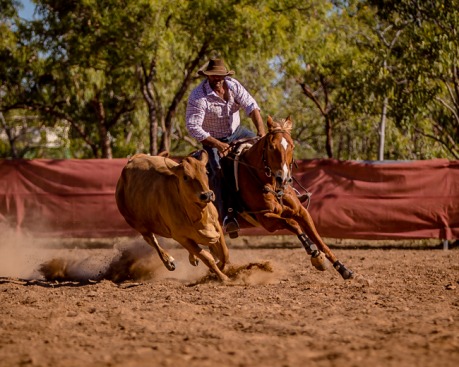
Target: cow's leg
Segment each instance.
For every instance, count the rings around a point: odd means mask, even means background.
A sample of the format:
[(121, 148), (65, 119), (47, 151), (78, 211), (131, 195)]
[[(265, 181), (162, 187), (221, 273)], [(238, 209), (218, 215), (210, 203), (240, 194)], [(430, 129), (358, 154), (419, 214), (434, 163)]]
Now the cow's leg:
[(159, 256), (166, 268), (170, 271), (174, 271), (176, 267), (175, 263), (175, 259), (170, 255), (161, 247), (153, 233), (143, 233), (142, 235), (145, 241), (151, 246), (155, 248)]
[(220, 270), (224, 270), (225, 266), (229, 261), (229, 253), (224, 236), (223, 232), (224, 231), (220, 230), (220, 234), (221, 234), (219, 241), (218, 241), (214, 244), (210, 245), (209, 249), (213, 257), (217, 259), (216, 263), (218, 267)]
[(189, 261), (192, 266), (198, 266), (199, 262), (198, 258), (195, 255), (191, 253), (189, 253)]
[(204, 264), (220, 278), (220, 280), (224, 282), (230, 280), (218, 267), (212, 255), (207, 251), (203, 249), (197, 244), (191, 240), (185, 240), (181, 242), (182, 246), (186, 248), (189, 252), (191, 254), (203, 261)]

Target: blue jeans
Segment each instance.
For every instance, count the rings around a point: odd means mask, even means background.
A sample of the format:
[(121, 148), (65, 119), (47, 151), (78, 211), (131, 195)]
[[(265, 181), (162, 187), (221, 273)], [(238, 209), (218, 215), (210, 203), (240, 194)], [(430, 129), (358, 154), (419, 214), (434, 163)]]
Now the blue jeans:
[[(209, 159), (207, 166), (207, 169), (209, 173), (209, 186), (214, 191), (215, 197), (215, 204), (218, 210), (220, 219), (223, 221), (225, 215), (224, 211), (222, 197), (223, 199), (223, 173), (220, 164), (220, 157), (218, 153), (218, 149), (209, 146), (203, 145), (203, 149), (208, 153)], [(225, 138), (218, 138), (218, 140), (226, 143), (230, 143), (240, 139), (255, 137), (255, 133), (243, 126), (239, 126), (233, 134)]]

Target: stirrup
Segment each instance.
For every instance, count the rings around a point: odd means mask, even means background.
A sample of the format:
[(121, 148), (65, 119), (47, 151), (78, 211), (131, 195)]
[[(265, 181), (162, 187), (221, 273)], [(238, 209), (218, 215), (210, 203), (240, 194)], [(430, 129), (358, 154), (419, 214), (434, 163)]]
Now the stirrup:
[(226, 233), (228, 233), (230, 238), (236, 238), (240, 235), (238, 234), (240, 229), (239, 225), (236, 219), (234, 218), (230, 218), (226, 216), (223, 221), (223, 228)]
[(304, 193), (306, 194), (301, 194), (297, 196), (300, 202), (303, 203), (308, 200), (309, 200), (311, 195), (308, 193)]

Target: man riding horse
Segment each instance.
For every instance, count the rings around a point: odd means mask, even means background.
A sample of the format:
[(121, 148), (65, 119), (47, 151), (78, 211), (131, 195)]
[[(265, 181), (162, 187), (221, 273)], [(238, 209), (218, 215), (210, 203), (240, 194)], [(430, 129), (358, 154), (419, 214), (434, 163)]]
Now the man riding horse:
[[(225, 156), (229, 152), (230, 143), (240, 139), (260, 137), (265, 136), (265, 129), (258, 104), (246, 89), (235, 79), (230, 77), (235, 72), (227, 69), (223, 59), (211, 59), (205, 68), (198, 71), (199, 75), (206, 77), (191, 93), (189, 97), (186, 112), (186, 126), (190, 136), (202, 143), (204, 149), (208, 152), (209, 158), (208, 166), (210, 187), (215, 193), (215, 201), (225, 232), (229, 233), (232, 238), (237, 237), (239, 226), (232, 210), (226, 213), (223, 204), (223, 197), (229, 193), (222, 192), (223, 173), (220, 163), (220, 158)], [(247, 116), (251, 118), (257, 130), (257, 134), (240, 124), (239, 109), (244, 109)], [(307, 197), (303, 197), (299, 200), (304, 201)]]
[[(268, 133), (266, 134), (259, 108), (255, 100), (238, 81), (230, 77), (234, 72), (227, 69), (222, 59), (211, 59), (205, 70), (200, 70), (198, 74), (208, 77), (194, 89), (189, 97), (186, 114), (186, 125), (190, 135), (202, 143), (209, 156), (208, 168), (209, 174), (209, 186), (215, 192), (217, 206), (224, 229), (232, 238), (237, 237), (239, 229), (236, 216), (241, 217), (248, 223), (261, 226), (271, 232), (282, 229), (286, 229), (297, 235), (315, 268), (322, 271), (326, 270), (326, 258), (344, 279), (350, 279), (355, 275), (333, 253), (321, 238), (308, 211), (301, 203), (309, 197), (308, 193), (300, 197), (292, 185), (292, 172), (294, 143), (291, 137), (292, 123), (289, 117), (278, 122), (269, 117), (267, 121)], [(233, 166), (238, 173), (234, 175), (236, 191), (231, 186), (225, 187), (229, 181), (233, 181), (233, 177), (227, 176), (223, 180), (222, 164), (232, 160), (240, 163)], [(258, 132), (258, 140), (254, 133), (240, 125), (239, 109), (242, 109), (250, 116)], [(252, 143), (240, 156), (235, 154), (233, 150), (236, 140), (238, 145), (247, 139)], [(240, 209), (236, 206), (239, 201), (244, 205), (237, 215), (233, 209)], [(223, 187), (228, 191), (222, 192)], [(223, 199), (231, 203), (224, 203)]]

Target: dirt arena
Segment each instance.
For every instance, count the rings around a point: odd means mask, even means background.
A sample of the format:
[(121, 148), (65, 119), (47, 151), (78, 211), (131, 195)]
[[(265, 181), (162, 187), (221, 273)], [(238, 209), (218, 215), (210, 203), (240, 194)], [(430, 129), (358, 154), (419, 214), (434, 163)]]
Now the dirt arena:
[(435, 246), (376, 245), (336, 243), (333, 249), (340, 259), (363, 278), (345, 282), (334, 269), (320, 273), (312, 267), (304, 250), (290, 236), (276, 242), (277, 235), (263, 238), (245, 237), (229, 243), (232, 281), (224, 285), (215, 280), (201, 263), (197, 268), (190, 266), (186, 251), (172, 244), (166, 245), (177, 261), (177, 271), (168, 272), (152, 251), (139, 239), (120, 239), (112, 246), (94, 241), (81, 247), (78, 243), (59, 242), (45, 243), (32, 238), (18, 238), (2, 237), (0, 244), (0, 366), (240, 366), (417, 366), (457, 367), (459, 362), (459, 251), (456, 247), (446, 251)]

